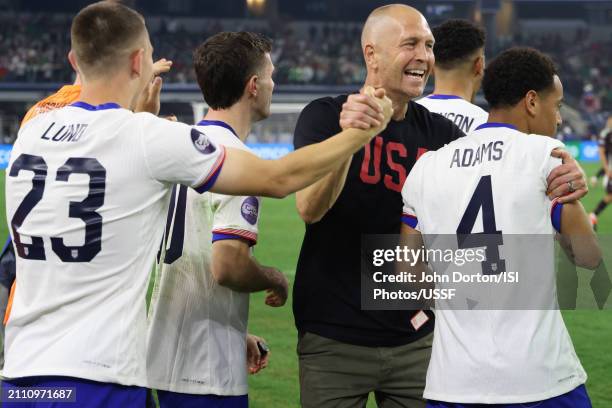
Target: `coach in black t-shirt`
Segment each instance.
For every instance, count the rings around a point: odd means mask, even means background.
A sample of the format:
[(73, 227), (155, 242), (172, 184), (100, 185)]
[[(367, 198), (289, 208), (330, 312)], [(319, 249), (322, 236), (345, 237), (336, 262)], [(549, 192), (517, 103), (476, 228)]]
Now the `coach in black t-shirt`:
[[(373, 11), (363, 28), (362, 44), (367, 66), (366, 85), (384, 88), (394, 107), (394, 117), (386, 129), (336, 171), (297, 195), (297, 207), (307, 226), (297, 268), (294, 290), (294, 315), (300, 336), (298, 347), (300, 370), (301, 402), (304, 407), (362, 407), (373, 390), (380, 407), (396, 406), (423, 407), (422, 394), (430, 354), (434, 315), (429, 311), (373, 311), (361, 309), (360, 274), (361, 234), (399, 234), (402, 208), (401, 190), (407, 175), (420, 155), (439, 148), (464, 134), (451, 122), (410, 100), (421, 95), (434, 64), (433, 47), (434, 39), (424, 17), (412, 7), (394, 4)], [(302, 111), (296, 127), (294, 144), (296, 148), (319, 142), (339, 132), (341, 117), (343, 127), (368, 126), (367, 121), (376, 117), (374, 106), (365, 120), (353, 102), (366, 97), (362, 94), (314, 100)]]
[[(326, 177), (297, 194), (298, 212), (307, 225), (297, 268), (294, 289), (294, 315), (299, 334), (298, 349), (300, 372), (301, 403), (305, 408), (364, 407), (369, 393), (374, 392), (379, 407), (425, 407), (422, 395), (430, 355), (434, 315), (429, 311), (373, 311), (361, 309), (361, 234), (399, 234), (402, 208), (401, 190), (406, 177), (420, 155), (429, 150), (435, 150), (463, 135), (459, 128), (446, 119), (411, 101), (421, 95), (434, 64), (433, 47), (434, 40), (425, 18), (416, 10), (406, 5), (391, 5), (375, 9), (363, 27), (362, 44), (367, 70), (366, 85), (384, 89), (394, 105), (394, 118), (382, 133)], [(377, 104), (365, 95), (355, 94), (315, 100), (304, 109), (296, 126), (294, 143), (296, 148), (319, 142), (347, 127), (368, 127), (377, 121)], [(587, 190), (583, 174), (574, 161), (556, 168), (549, 188), (558, 196), (574, 190), (573, 199), (583, 196)]]

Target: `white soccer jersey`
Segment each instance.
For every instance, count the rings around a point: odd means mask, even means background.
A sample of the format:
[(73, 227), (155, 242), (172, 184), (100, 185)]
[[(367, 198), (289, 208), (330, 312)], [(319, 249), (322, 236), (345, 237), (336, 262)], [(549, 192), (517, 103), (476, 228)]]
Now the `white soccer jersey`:
[[(411, 171), (402, 190), (404, 202), (404, 222), (419, 229), (427, 242), (429, 234), (477, 233), (494, 229), (503, 232), (504, 242), (499, 247), (499, 254), (504, 261), (506, 271), (519, 271), (521, 279), (537, 278), (549, 284), (529, 288), (528, 298), (552, 299), (551, 304), (556, 305), (555, 289), (553, 225), (551, 221), (551, 211), (561, 216), (546, 195), (548, 173), (561, 161), (550, 156), (551, 150), (564, 145), (555, 139), (537, 135), (528, 135), (502, 124), (488, 123), (437, 151), (424, 154)], [(586, 374), (577, 357), (559, 311), (552, 308), (536, 310), (469, 310), (474, 305), (458, 310), (439, 300), (436, 304), (436, 320), (432, 355), (429, 366), (424, 398), (459, 403), (522, 403), (543, 400), (569, 392), (586, 381)], [(468, 290), (483, 291), (478, 285), (471, 285)], [(443, 269), (434, 262), (434, 269)], [(512, 309), (520, 309), (521, 302)]]
[(415, 101), (425, 107), (431, 112), (440, 114), (453, 122), (466, 134), (472, 131), (482, 124), (486, 122), (488, 118), (488, 112), (477, 106), (458, 96), (450, 95), (433, 94)]
[[(237, 292), (217, 284), (211, 272), (211, 254), (213, 241), (225, 239), (245, 239), (255, 244), (257, 239), (260, 199), (256, 197), (234, 197), (210, 193), (199, 195), (180, 187), (175, 203), (171, 204), (166, 244), (158, 265), (158, 275), (151, 303), (147, 353), (149, 386), (157, 389), (192, 394), (243, 395), (248, 393), (246, 353), (246, 341), (249, 304), (249, 294)], [(221, 121), (201, 121), (196, 128), (219, 145), (248, 150), (229, 126)]]
[(172, 186), (181, 183), (195, 187), (202, 192), (211, 186), (219, 172), (225, 156), (225, 148), (208, 141), (206, 136), (189, 126), (164, 120), (147, 113), (134, 113), (112, 103), (94, 106), (79, 102), (39, 116), (22, 127), (12, 152), (6, 175), (7, 216), (17, 254), (16, 288), (6, 331), (4, 376), (11, 378), (42, 375), (69, 376), (105, 382), (144, 386), (146, 382), (146, 312), (145, 298), (152, 264), (162, 236)]

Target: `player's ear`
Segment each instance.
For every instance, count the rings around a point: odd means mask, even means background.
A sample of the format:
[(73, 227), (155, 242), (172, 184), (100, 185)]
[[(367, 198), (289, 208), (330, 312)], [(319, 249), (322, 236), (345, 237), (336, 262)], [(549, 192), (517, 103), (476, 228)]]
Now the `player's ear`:
[(475, 76), (480, 77), (484, 76), (485, 62), (485, 60), (484, 55), (480, 55), (475, 59), (474, 63), (473, 68)]
[(68, 54), (68, 59), (73, 69), (77, 74), (78, 76), (79, 72), (75, 54), (73, 50), (71, 49)]
[(144, 48), (140, 48), (130, 53), (130, 62), (131, 72), (132, 76), (140, 77), (142, 73), (145, 54)]
[(363, 50), (365, 62), (367, 67), (376, 70), (378, 67), (377, 61), (375, 53), (374, 46), (371, 44), (366, 44)]
[(248, 97), (256, 97), (258, 92), (258, 76), (256, 75), (252, 75), (247, 82), (246, 86), (245, 87), (245, 92)]
[(525, 108), (529, 115), (533, 117), (537, 115), (538, 111), (539, 97), (536, 91), (532, 90), (531, 90), (529, 91), (528, 91), (524, 99)]

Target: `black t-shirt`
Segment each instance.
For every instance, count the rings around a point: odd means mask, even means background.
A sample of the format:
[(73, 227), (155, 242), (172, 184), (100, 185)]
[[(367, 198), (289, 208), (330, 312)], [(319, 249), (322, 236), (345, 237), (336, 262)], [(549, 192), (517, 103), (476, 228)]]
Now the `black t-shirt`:
[[(386, 129), (363, 148), (354, 154), (343, 189), (334, 205), (319, 222), (307, 225), (296, 271), (293, 308), (297, 329), (301, 332), (310, 332), (346, 343), (373, 347), (398, 346), (417, 340), (433, 330), (433, 313), (427, 311), (429, 320), (416, 331), (410, 321), (417, 311), (379, 311), (361, 310), (361, 234), (399, 234), (403, 204), (401, 190), (406, 177), (420, 155), (429, 150), (435, 150), (463, 135), (460, 129), (441, 115), (433, 113), (416, 103), (410, 101), (405, 119), (401, 121), (391, 121)], [(328, 97), (315, 100), (306, 106), (299, 118), (295, 130), (294, 143), (295, 149), (322, 141), (340, 132), (339, 119), (342, 104), (347, 100), (347, 94), (334, 98)]]

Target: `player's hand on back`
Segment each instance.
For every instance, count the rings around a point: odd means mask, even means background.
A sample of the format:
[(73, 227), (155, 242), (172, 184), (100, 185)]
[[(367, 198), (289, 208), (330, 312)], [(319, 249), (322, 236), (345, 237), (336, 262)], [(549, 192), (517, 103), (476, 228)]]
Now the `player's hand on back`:
[(548, 186), (547, 195), (552, 199), (559, 197), (559, 201), (562, 203), (577, 201), (583, 197), (588, 193), (588, 184), (584, 171), (578, 163), (567, 150), (560, 149), (553, 149), (551, 156), (562, 159), (562, 164), (552, 170), (547, 179)]
[(286, 302), (288, 295), (288, 280), (281, 271), (275, 268), (270, 268), (272, 272), (275, 285), (272, 287), (266, 290), (267, 295), (265, 299), (265, 304), (272, 307), (278, 307), (283, 306)]
[(375, 128), (380, 128), (384, 129), (390, 117), (386, 119), (384, 109), (386, 105), (382, 103), (390, 102), (386, 97), (383, 89), (379, 89), (375, 90), (371, 87), (365, 87), (362, 91), (362, 93), (349, 95), (346, 102), (342, 105), (342, 110), (340, 114), (340, 125), (342, 129), (357, 128), (355, 129), (367, 130)]
[[(250, 374), (255, 374), (267, 367), (270, 353), (268, 347), (267, 349), (266, 341), (262, 338), (251, 334), (247, 334), (247, 339), (246, 343), (247, 347), (247, 369)], [(266, 350), (265, 354), (262, 356), (262, 348)], [(258, 346), (258, 341), (262, 346), (263, 347)]]

